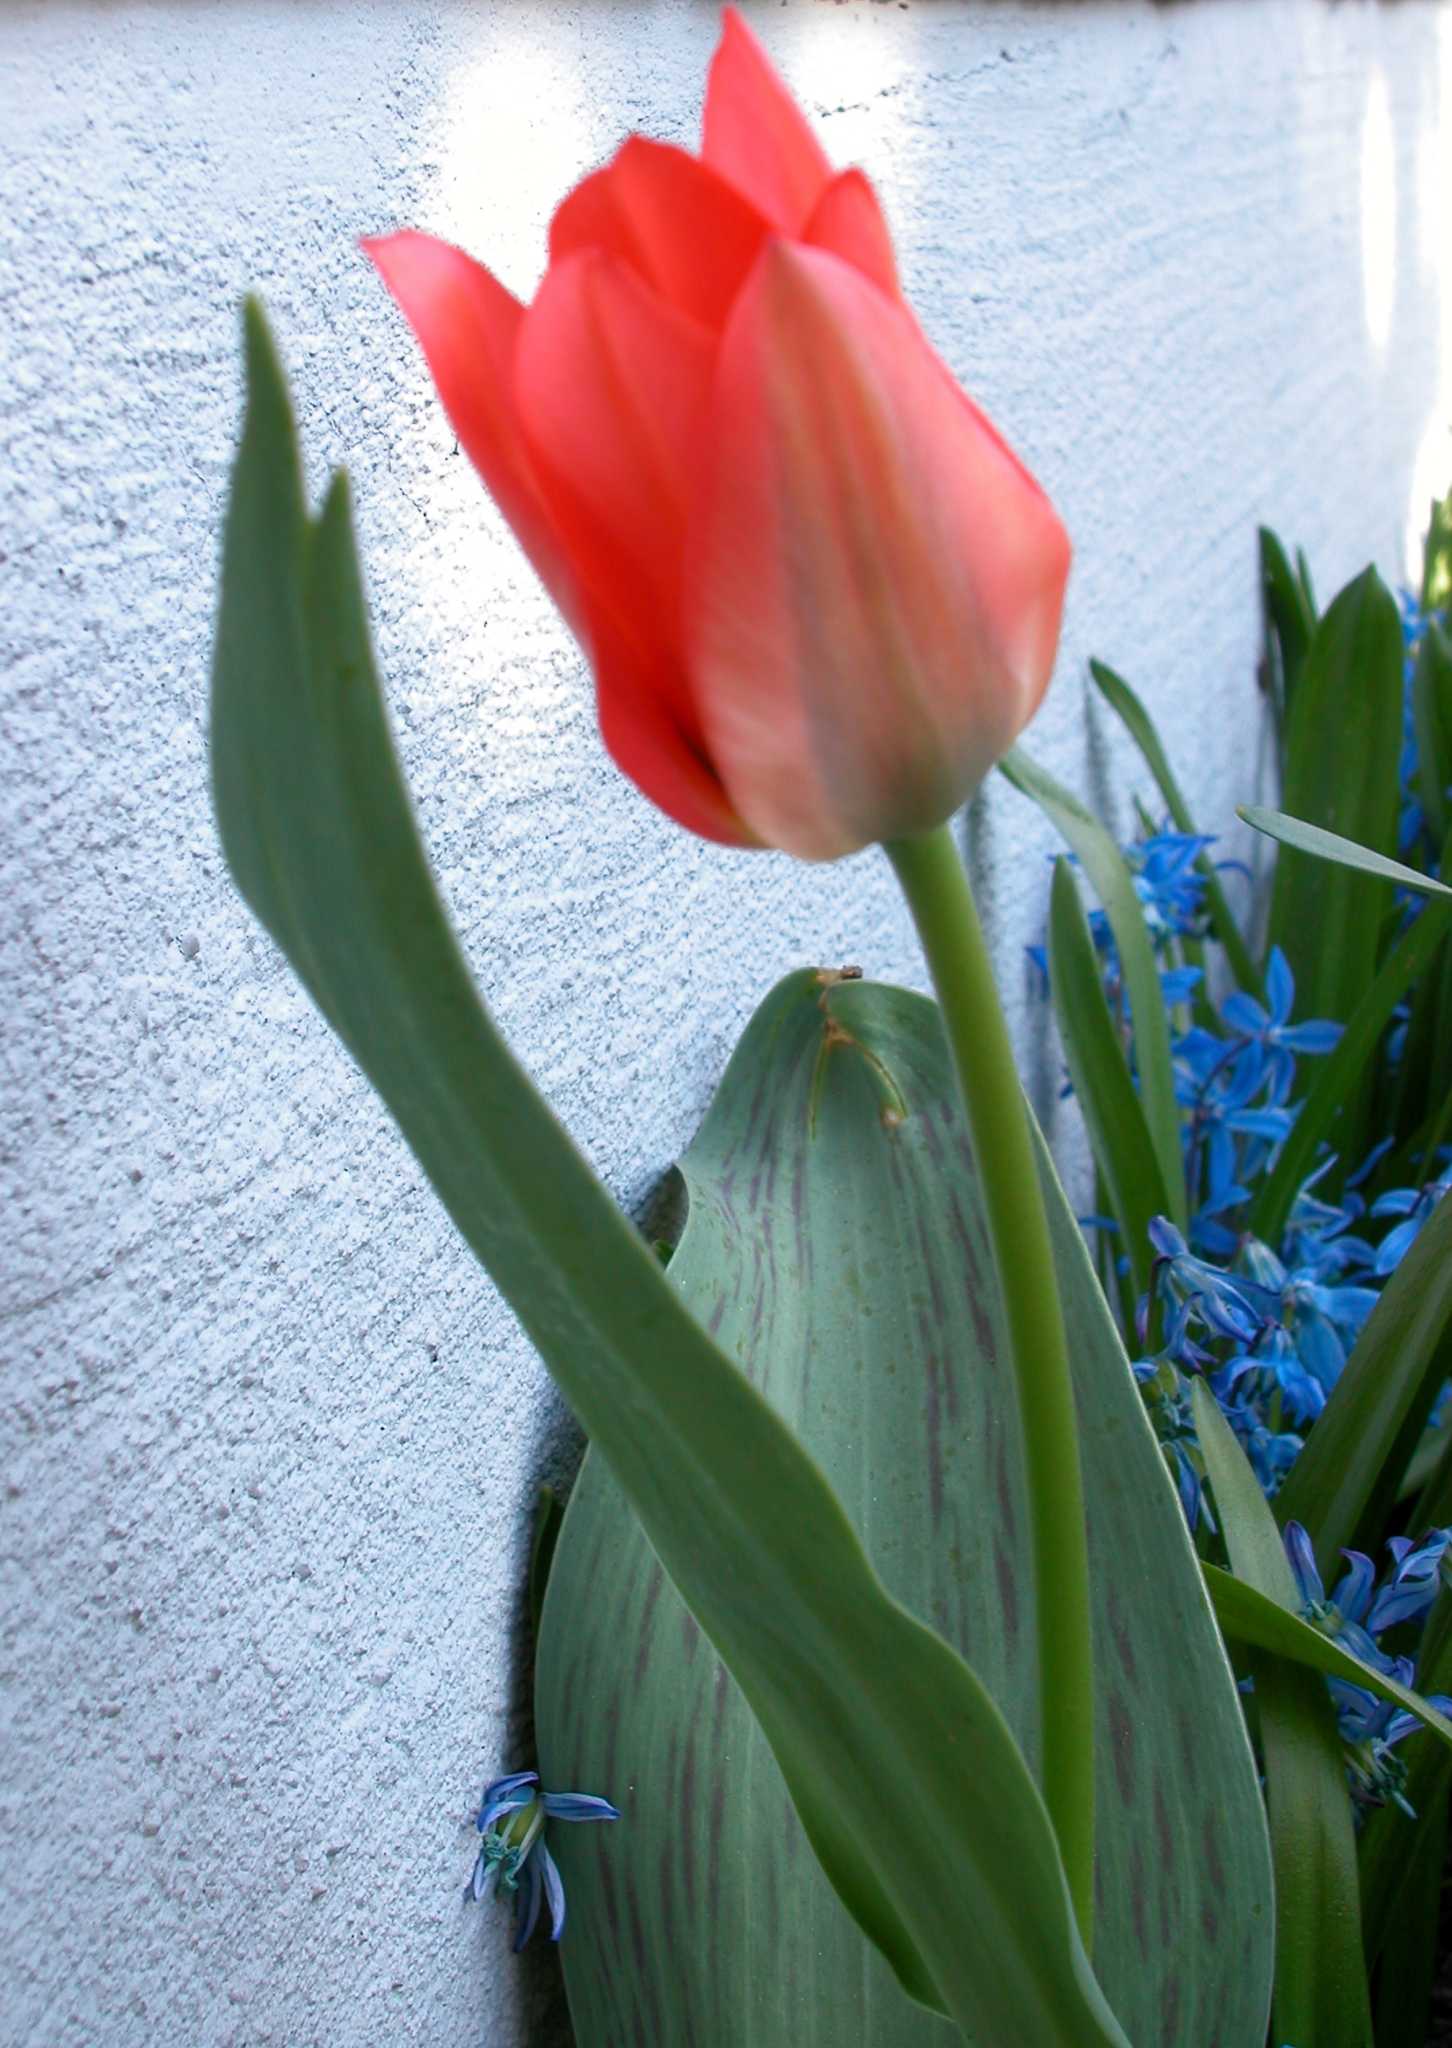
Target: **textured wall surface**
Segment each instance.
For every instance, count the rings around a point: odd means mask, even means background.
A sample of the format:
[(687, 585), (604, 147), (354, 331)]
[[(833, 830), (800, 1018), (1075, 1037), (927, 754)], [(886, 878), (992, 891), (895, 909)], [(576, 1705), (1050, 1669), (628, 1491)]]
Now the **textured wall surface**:
[[(514, 1963), (502, 1921), (461, 1908), (471, 1798), (519, 1737), (520, 1594), (533, 1486), (571, 1452), (560, 1403), (383, 1117), (227, 884), (207, 808), (204, 702), (221, 498), (238, 414), (235, 305), (245, 286), (263, 292), (293, 372), (313, 476), (349, 463), (397, 733), (430, 844), (482, 986), (516, 1045), (622, 1201), (637, 1206), (693, 1130), (742, 1021), (777, 974), (807, 959), (918, 981), (912, 945), (878, 856), (821, 872), (690, 844), (623, 784), (600, 751), (582, 664), (452, 443), (410, 341), (354, 244), (363, 231), (413, 222), (469, 243), (522, 292), (537, 278), (550, 204), (630, 126), (689, 140), (716, 21), (710, 6), (607, 4), (47, 4), (1, 17), (0, 720), (3, 1045), (3, 1941), (0, 2037), (29, 2044), (463, 2044), (553, 2040), (548, 1967)], [(1304, 541), (1324, 589), (1372, 557), (1398, 569), (1413, 500), (1445, 467), (1452, 321), (1445, 275), (1449, 22), (1433, 8), (1289, 0), (1168, 7), (787, 2), (749, 11), (839, 161), (861, 160), (878, 181), (926, 328), (1054, 494), (1078, 543), (1062, 664), (1031, 748), (1087, 795), (1125, 789), (1130, 758), (1084, 694), (1091, 649), (1120, 665), (1167, 724), (1202, 818), (1223, 827), (1258, 773), (1252, 528), (1265, 517)], [(1045, 830), (1011, 791), (990, 789), (969, 831), (996, 946), (1041, 1094), (1056, 1070), (1020, 966), (1046, 905)]]

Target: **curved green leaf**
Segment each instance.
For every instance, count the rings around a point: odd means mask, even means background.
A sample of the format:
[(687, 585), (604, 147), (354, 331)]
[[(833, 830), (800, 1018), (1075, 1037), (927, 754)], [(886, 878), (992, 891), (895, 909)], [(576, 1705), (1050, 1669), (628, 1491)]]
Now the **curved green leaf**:
[[(1371, 2048), (1371, 2016), (1360, 1928), (1356, 1841), (1333, 1705), (1321, 1679), (1306, 1669), (1262, 1656), (1252, 1659), (1276, 1888), (1275, 2037), (1303, 2048)], [(1252, 1596), (1251, 1604), (1268, 1635), (1307, 1627), (1294, 1613), (1296, 1588), (1281, 1536), (1253, 1470), (1203, 1379), (1195, 1380), (1191, 1394), (1197, 1433), (1235, 1577), (1216, 1573), (1214, 1581)]]
[(1136, 1296), (1149, 1290), (1154, 1255), (1148, 1232), (1153, 1217), (1167, 1212), (1168, 1201), (1155, 1152), (1102, 985), (1100, 962), (1069, 864), (1061, 858), (1055, 862), (1048, 931), (1051, 994), (1067, 1064), (1119, 1230), (1119, 1244), (1129, 1258)]
[(1419, 1401), (1428, 1409), (1443, 1375), (1438, 1352), (1452, 1315), (1452, 1195), (1443, 1197), (1388, 1281), (1321, 1413), (1273, 1504), (1278, 1521), (1300, 1520), (1314, 1539), (1319, 1569), (1328, 1580), (1335, 1575), (1339, 1551), (1352, 1543), (1363, 1520), (1378, 1506), (1383, 1513), (1395, 1498), (1402, 1466), (1393, 1454)]
[(1298, 577), (1279, 538), (1267, 527), (1258, 531), (1259, 560), (1262, 598), (1265, 680), (1276, 714), (1277, 730), (1283, 735), (1315, 628), (1315, 616), (1309, 588), (1309, 575)]
[(1406, 1709), (1452, 1750), (1452, 1724), (1416, 1690), (1363, 1662), (1272, 1596), (1234, 1575), (1207, 1563), (1202, 1568), (1220, 1626), (1227, 1637), (1306, 1669), (1355, 1684)]
[(1421, 894), (1436, 897), (1452, 897), (1452, 889), (1439, 880), (1336, 833), (1284, 813), (1254, 806), (1241, 806), (1237, 813), (1246, 823), (1291, 848), (1312, 855), (1320, 861), (1365, 874)]
[[(1288, 720), (1282, 802), (1291, 818), (1351, 839), (1381, 855), (1393, 854), (1397, 843), (1403, 703), (1403, 641), (1396, 601), (1371, 568), (1339, 594), (1316, 626)], [(1387, 889), (1370, 873), (1331, 872), (1306, 857), (1304, 838), (1281, 835), (1289, 850), (1278, 858), (1272, 894), (1270, 936), (1284, 951), (1294, 974), (1303, 1014), (1346, 1020), (1376, 970)]]
[[(869, 983), (779, 988), (755, 1018), (682, 1165), (691, 1200), (669, 1274), (823, 1465), (891, 1592), (955, 1643), (983, 1678), (1031, 1757), (1037, 1757), (1036, 1672), (1015, 1397), (982, 1202), (937, 1010), (921, 998)], [(736, 2048), (937, 2048), (936, 2024), (902, 1999), (805, 1861), (779, 1776), (737, 1694), (694, 1632), (609, 1476), (592, 1452), (568, 1509), (544, 1619), (536, 1703), (543, 1769), (563, 1782), (630, 1781), (628, 1828), (558, 1831), (551, 1844), (589, 1924), (641, 1929), (626, 1952), (566, 1941), (563, 1956), (580, 2048), (636, 2039)], [(1094, 1963), (1127, 2036), (1143, 2048), (1263, 2048), (1271, 1922), (1265, 1824), (1242, 1721), (1180, 1509), (1070, 1208), (1040, 1147), (1045, 1195), (1074, 1357), (1094, 1597), (1098, 1843)], [(878, 1781), (883, 1831), (898, 1826), (901, 1791), (894, 1773)], [(1023, 2022), (984, 2037), (983, 2048), (1024, 2048), (1037, 2037)]]
[[(1403, 1751), (1409, 1769), (1404, 1795), (1418, 1817), (1414, 1822), (1393, 1805), (1370, 1814), (1359, 1846), (1365, 1947), (1369, 1965), (1381, 1955), (1402, 1906), (1403, 1886), (1414, 1877), (1413, 1852), (1420, 1838), (1435, 1828), (1435, 1816), (1446, 1813), (1448, 1789), (1452, 1782), (1452, 1745), (1419, 1741)], [(1452, 1695), (1452, 1628), (1448, 1628), (1450, 1598), (1444, 1589), (1429, 1616), (1418, 1653), (1418, 1677), (1423, 1691)]]
[(1347, 1103), (1351, 1101), (1398, 1003), (1429, 966), (1452, 925), (1452, 903), (1430, 903), (1397, 942), (1355, 1008), (1335, 1049), (1317, 1064), (1312, 1087), (1298, 1109), (1293, 1127), (1278, 1151), (1273, 1169), (1262, 1179), (1251, 1208), (1249, 1228), (1261, 1241), (1278, 1246), (1301, 1185), (1312, 1171), (1323, 1143), (1340, 1149), (1340, 1120)]
[[(1113, 669), (1093, 658), (1089, 664), (1092, 679), (1136, 742), (1157, 784), (1177, 831), (1198, 836), (1198, 830), (1153, 722), (1141, 699)], [(1205, 901), (1215, 936), (1219, 939), (1239, 987), (1259, 997), (1264, 997), (1263, 978), (1232, 911), (1213, 862), (1202, 852), (1194, 864), (1205, 886)]]
[[(710, 1336), (554, 1119), (480, 1005), (432, 883), (391, 747), (372, 659), (343, 483), (337, 480), (316, 523), (306, 517), (286, 388), (259, 311), (248, 309), (248, 407), (227, 517), (213, 684), (213, 785), (223, 845), (239, 887), (391, 1111), (460, 1231), (494, 1277), (630, 1500), (662, 1564), (743, 1689), (781, 1767), (808, 1839), (847, 1904), (916, 1996), (940, 2003), (979, 2042), (1007, 2041), (1009, 2024), (1045, 2048), (1127, 2048), (1078, 1942), (1061, 1864), (1039, 1793), (997, 1706), (959, 1656), (887, 1593), (815, 1461)], [(648, 1759), (619, 1757), (612, 1777), (589, 1788), (616, 1795)]]
[(1016, 747), (999, 761), (999, 769), (1014, 787), (1037, 802), (1073, 850), (1103, 906), (1115, 938), (1129, 1000), (1143, 1113), (1169, 1200), (1169, 1214), (1183, 1226), (1187, 1217), (1178, 1110), (1174, 1094), (1168, 1016), (1163, 999), (1156, 959), (1132, 875), (1111, 834), (1076, 797)]
[(1447, 794), (1452, 787), (1452, 640), (1437, 621), (1429, 620), (1423, 633), (1414, 672), (1412, 698), (1417, 750), (1417, 794), (1437, 844), (1445, 842), (1452, 827), (1452, 805)]
[(1445, 607), (1452, 598), (1452, 492), (1445, 497), (1432, 502), (1424, 548), (1421, 605), (1424, 612)]

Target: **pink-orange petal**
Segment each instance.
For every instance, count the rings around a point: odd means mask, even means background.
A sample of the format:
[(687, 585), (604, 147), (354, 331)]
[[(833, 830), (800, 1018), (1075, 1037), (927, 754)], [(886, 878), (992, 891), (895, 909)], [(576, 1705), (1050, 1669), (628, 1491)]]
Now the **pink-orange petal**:
[(409, 322), (423, 350), (441, 400), (462, 446), (554, 599), (572, 625), (578, 628), (581, 610), (577, 585), (551, 518), (537, 490), (514, 406), (514, 357), (525, 309), (483, 266), (450, 244), (408, 229), (388, 236), (366, 238), (362, 245)]
[(750, 202), (714, 170), (677, 147), (632, 135), (605, 167), (584, 180), (559, 206), (550, 227), (550, 253), (553, 262), (588, 248), (599, 248), (631, 265), (659, 296), (698, 322), (719, 331), (768, 231), (768, 223)]
[(600, 734), (615, 764), (662, 811), (694, 834), (720, 844), (753, 846), (759, 843), (734, 811), (713, 768), (700, 750), (699, 741), (683, 731), (674, 714), (686, 691), (676, 658), (662, 652), (652, 658), (622, 643), (604, 620), (591, 636)]
[(681, 561), (688, 507), (696, 478), (715, 350), (711, 334), (657, 297), (628, 265), (596, 248), (553, 263), (522, 324), (515, 360), (515, 401), (534, 476), (596, 615), (608, 613), (623, 643), (653, 646), (677, 644)]
[(1047, 499), (941, 365), (908, 312), (838, 256), (782, 241), (769, 244), (724, 336), (712, 400), (709, 456), (686, 575), (687, 658), (708, 752), (737, 811), (763, 842), (821, 859), (940, 823), (971, 791), (1036, 709), (1051, 672), (1068, 564), (1068, 541)]
[(722, 37), (710, 66), (703, 116), (702, 159), (740, 190), (775, 227), (788, 234), (800, 234), (832, 175), (831, 166), (810, 127), (757, 40), (734, 7), (724, 9)]
[(841, 256), (887, 293), (897, 296), (899, 285), (891, 237), (876, 194), (866, 176), (858, 168), (850, 168), (832, 179), (815, 206), (802, 237), (806, 243)]

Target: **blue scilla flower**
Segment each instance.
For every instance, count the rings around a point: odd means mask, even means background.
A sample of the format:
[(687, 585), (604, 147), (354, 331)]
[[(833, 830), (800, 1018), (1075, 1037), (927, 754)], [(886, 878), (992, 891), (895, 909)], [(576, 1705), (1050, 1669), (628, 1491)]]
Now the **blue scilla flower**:
[(1213, 1530), (1217, 1525), (1204, 1494), (1203, 1472), (1188, 1382), (1173, 1360), (1163, 1357), (1137, 1360), (1132, 1367), (1163, 1454), (1173, 1476), (1187, 1523), (1193, 1532), (1202, 1520)]
[(1335, 1154), (1328, 1156), (1302, 1184), (1294, 1201), (1282, 1245), (1282, 1257), (1288, 1268), (1309, 1274), (1324, 1282), (1334, 1282), (1347, 1273), (1373, 1267), (1375, 1251), (1366, 1239), (1352, 1232), (1351, 1226), (1365, 1214), (1365, 1202), (1354, 1190), (1356, 1183), (1380, 1157), (1384, 1148), (1380, 1146), (1352, 1180), (1340, 1203), (1325, 1202), (1313, 1193), (1315, 1186), (1336, 1163)]
[[(1411, 1819), (1417, 1816), (1405, 1794), (1407, 1768), (1404, 1760), (1393, 1753), (1395, 1746), (1422, 1728), (1422, 1722), (1412, 1713), (1358, 1686), (1327, 1680), (1336, 1698), (1338, 1729), (1342, 1742), (1352, 1797), (1362, 1806), (1378, 1806), (1392, 1802)], [(1427, 1695), (1430, 1704), (1442, 1715), (1452, 1717), (1452, 1700), (1441, 1694)]]
[(1386, 1191), (1371, 1204), (1371, 1216), (1399, 1215), (1404, 1219), (1389, 1232), (1376, 1251), (1375, 1272), (1384, 1277), (1397, 1267), (1442, 1197), (1452, 1188), (1452, 1175), (1445, 1175), (1418, 1188), (1397, 1188)]
[(1201, 938), (1205, 931), (1205, 882), (1196, 865), (1201, 854), (1214, 842), (1212, 836), (1163, 831), (1131, 844), (1124, 851), (1152, 938), (1161, 943), (1176, 937)]
[(1288, 1268), (1265, 1243), (1247, 1236), (1239, 1251), (1246, 1270), (1264, 1293), (1275, 1297), (1279, 1322), (1290, 1339), (1300, 1365), (1327, 1394), (1339, 1378), (1350, 1351), (1379, 1297), (1375, 1289), (1356, 1285), (1329, 1285), (1321, 1278), (1316, 1265)]
[[(1198, 1332), (1210, 1340), (1224, 1338), (1245, 1346), (1253, 1343), (1265, 1320), (1268, 1303), (1254, 1300), (1253, 1283), (1243, 1283), (1191, 1252), (1182, 1233), (1168, 1218), (1154, 1217), (1148, 1230), (1156, 1256), (1152, 1269), (1151, 1295), (1159, 1300), (1167, 1315), (1165, 1353), (1180, 1363), (1200, 1368), (1212, 1361), (1196, 1338)], [(1150, 1295), (1140, 1303), (1141, 1342), (1148, 1332)]]
[(543, 1903), (549, 1904), (551, 1941), (558, 1941), (564, 1929), (566, 1913), (562, 1878), (543, 1838), (546, 1821), (614, 1821), (620, 1817), (617, 1809), (603, 1798), (575, 1793), (542, 1792), (536, 1772), (520, 1772), (496, 1779), (485, 1787), (475, 1824), (483, 1841), (464, 1893), (465, 1901), (480, 1901), (497, 1890), (518, 1895), (518, 1920), (514, 1948), (520, 1951), (535, 1932)]
[(1243, 991), (1236, 991), (1221, 1004), (1220, 1016), (1234, 1038), (1260, 1048), (1268, 1102), (1278, 1106), (1288, 1102), (1294, 1079), (1297, 1054), (1323, 1055), (1335, 1049), (1345, 1027), (1329, 1020), (1309, 1020), (1293, 1025), (1290, 1020), (1295, 997), (1294, 977), (1283, 952), (1278, 946), (1272, 948), (1266, 972), (1266, 1003)]
[(1270, 1075), (1266, 1048), (1257, 1041), (1240, 1038), (1223, 1039), (1197, 1026), (1174, 1042), (1173, 1088), (1183, 1114), (1182, 1138), (1189, 1186), (1198, 1190), (1204, 1179), (1207, 1214), (1214, 1214), (1227, 1192), (1253, 1177), (1271, 1150), (1288, 1136), (1294, 1118), (1288, 1109), (1265, 1098)]
[(1327, 1389), (1302, 1361), (1289, 1332), (1277, 1323), (1265, 1323), (1258, 1331), (1250, 1349), (1234, 1356), (1209, 1378), (1212, 1391), (1223, 1408), (1237, 1401), (1259, 1400), (1278, 1393), (1282, 1409), (1297, 1423), (1310, 1423), (1324, 1410)]
[[(1392, 1540), (1394, 1565), (1382, 1588), (1377, 1591), (1372, 1561), (1360, 1552), (1342, 1551), (1348, 1566), (1328, 1602), (1306, 1530), (1291, 1520), (1282, 1535), (1307, 1620), (1368, 1665), (1409, 1686), (1416, 1676), (1410, 1659), (1385, 1653), (1375, 1638), (1384, 1628), (1421, 1616), (1436, 1594), (1442, 1557), (1452, 1540), (1452, 1531), (1437, 1529), (1415, 1543), (1406, 1538)], [(1326, 1683), (1334, 1701), (1353, 1797), (1363, 1805), (1396, 1804), (1411, 1816), (1413, 1812), (1404, 1795), (1406, 1765), (1392, 1749), (1423, 1724), (1411, 1713), (1351, 1682), (1330, 1677)], [(1434, 1693), (1428, 1700), (1441, 1713), (1452, 1719), (1452, 1699)]]

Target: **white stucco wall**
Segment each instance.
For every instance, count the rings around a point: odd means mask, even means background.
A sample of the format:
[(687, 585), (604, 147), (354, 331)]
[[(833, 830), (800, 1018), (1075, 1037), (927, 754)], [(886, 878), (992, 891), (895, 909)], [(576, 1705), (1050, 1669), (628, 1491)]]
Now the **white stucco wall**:
[[(49, 4), (0, 16), (0, 421), (3, 1073), (3, 2039), (30, 2044), (503, 2044), (552, 2040), (548, 1966), (515, 1964), (502, 1921), (460, 1907), (478, 1782), (518, 1758), (520, 1592), (533, 1487), (569, 1443), (551, 1388), (362, 1084), (229, 888), (207, 808), (204, 709), (219, 514), (237, 417), (236, 300), (259, 288), (291, 365), (313, 473), (349, 464), (400, 745), (437, 863), (488, 1000), (621, 1200), (635, 1205), (691, 1134), (742, 1021), (780, 971), (817, 959), (917, 982), (920, 969), (878, 857), (819, 872), (690, 843), (623, 784), (600, 751), (581, 662), (453, 446), (405, 330), (354, 245), (360, 232), (411, 222), (468, 242), (521, 291), (538, 276), (550, 204), (629, 127), (691, 139), (716, 16), (688, 4)], [(1452, 23), (1432, 6), (851, 4), (794, 0), (748, 10), (839, 161), (861, 160), (879, 184), (926, 328), (1052, 491), (1078, 544), (1061, 671), (1031, 748), (1086, 793), (1124, 786), (1127, 750), (1085, 702), (1086, 654), (1113, 659), (1160, 714), (1204, 820), (1222, 826), (1256, 772), (1254, 524), (1267, 518), (1304, 542), (1326, 591), (1372, 556), (1397, 569), (1413, 507), (1450, 466), (1452, 314), (1446, 270)], [(992, 789), (972, 835), (1005, 982), (1022, 1008), (1021, 949), (1043, 916), (1048, 838), (1020, 799)], [(1040, 1014), (1020, 1015), (1031, 1071), (1053, 1079)]]

